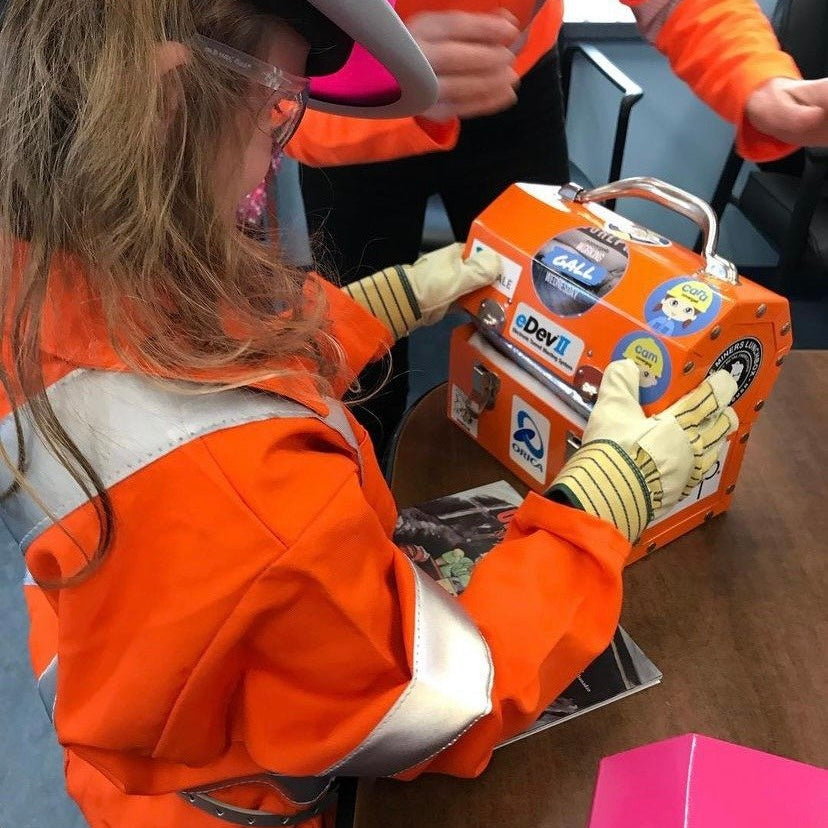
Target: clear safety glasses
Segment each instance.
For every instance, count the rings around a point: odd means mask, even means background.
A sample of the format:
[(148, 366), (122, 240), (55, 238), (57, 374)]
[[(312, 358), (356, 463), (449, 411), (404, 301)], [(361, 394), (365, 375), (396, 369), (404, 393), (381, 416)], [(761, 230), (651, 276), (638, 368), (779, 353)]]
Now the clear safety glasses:
[(272, 91), (269, 101), (271, 107), (270, 126), (274, 143), (284, 147), (296, 131), (307, 107), (310, 82), (308, 78), (294, 75), (227, 45), (198, 34), (196, 39), (207, 58), (214, 63), (242, 75)]

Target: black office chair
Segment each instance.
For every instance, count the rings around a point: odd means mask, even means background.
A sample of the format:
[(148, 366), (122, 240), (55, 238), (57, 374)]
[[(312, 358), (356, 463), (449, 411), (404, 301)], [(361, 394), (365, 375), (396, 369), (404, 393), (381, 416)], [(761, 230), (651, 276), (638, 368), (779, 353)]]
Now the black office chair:
[[(720, 219), (728, 204), (735, 205), (779, 253), (778, 264), (768, 286), (786, 296), (828, 287), (828, 184), (825, 179), (828, 168), (828, 152), (823, 148), (806, 148), (779, 161), (759, 164), (749, 175), (740, 194), (734, 194), (734, 186), (744, 163), (732, 147), (712, 200), (712, 207)], [(772, 24), (782, 46), (794, 59), (806, 80), (828, 76), (828, 3), (824, 0), (779, 0), (772, 16)]]
[[(621, 174), (630, 116), (633, 107), (643, 96), (643, 90), (626, 75), (595, 46), (585, 43), (572, 43), (564, 46), (561, 59), (561, 69), (564, 112), (568, 111), (572, 78), (572, 70), (576, 57), (584, 59), (622, 93), (619, 105), (607, 182), (618, 180)], [(437, 249), (456, 241), (439, 197), (432, 197), (427, 204), (422, 247), (424, 252)], [(570, 162), (570, 180), (588, 188), (595, 185), (577, 165)], [(615, 202), (607, 202), (607, 206), (612, 209)]]
[[(576, 57), (583, 58), (621, 93), (615, 129), (612, 152), (606, 181), (594, 182), (574, 163), (570, 162), (571, 180), (588, 188), (601, 184), (620, 180), (630, 118), (633, 107), (643, 98), (643, 90), (613, 63), (596, 47), (587, 43), (571, 43), (564, 48), (561, 65), (564, 102), (564, 112), (568, 113), (573, 70)], [(609, 209), (613, 209), (615, 201), (610, 201), (605, 204)]]

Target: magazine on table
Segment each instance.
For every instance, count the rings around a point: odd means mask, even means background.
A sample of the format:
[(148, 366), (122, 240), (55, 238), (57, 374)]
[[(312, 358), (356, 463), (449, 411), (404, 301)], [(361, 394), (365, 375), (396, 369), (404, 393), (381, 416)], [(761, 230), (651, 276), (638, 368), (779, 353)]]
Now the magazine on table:
[[(507, 482), (500, 481), (401, 510), (395, 530), (395, 541), (415, 563), (451, 594), (459, 596), (468, 584), (475, 565), (505, 536), (510, 520), (523, 499)], [(534, 725), (503, 743), (508, 744), (652, 686), (661, 680), (662, 674), (620, 626), (608, 648), (581, 673), (541, 715)]]

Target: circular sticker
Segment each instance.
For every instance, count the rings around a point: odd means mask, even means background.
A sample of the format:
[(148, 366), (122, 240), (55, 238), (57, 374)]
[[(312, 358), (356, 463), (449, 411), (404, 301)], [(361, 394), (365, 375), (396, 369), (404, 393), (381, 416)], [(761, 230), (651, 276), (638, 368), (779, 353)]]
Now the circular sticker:
[(612, 219), (606, 222), (605, 229), (614, 235), (623, 240), (634, 242), (657, 247), (666, 247), (672, 244), (670, 240), (648, 229), (634, 223), (630, 222)]
[(629, 262), (628, 250), (624, 242), (601, 228), (587, 227), (566, 231), (546, 243), (533, 259), (532, 271), (535, 288), (541, 301), (550, 311), (561, 316), (573, 316), (581, 314), (593, 307), (596, 302), (614, 288), (626, 272)]
[(721, 307), (721, 297), (711, 286), (699, 280), (684, 276), (673, 279), (661, 285), (648, 297), (644, 311), (646, 321), (656, 333), (666, 336), (680, 336), (693, 334), (703, 329), (715, 319)]
[(632, 360), (638, 365), (640, 376), (639, 384), (640, 390), (640, 401), (642, 405), (654, 403), (662, 396), (669, 386), (671, 377), (671, 363), (669, 355), (664, 346), (655, 338), (643, 330), (625, 336), (614, 348), (612, 360), (627, 358)]
[(736, 341), (727, 347), (716, 359), (711, 367), (709, 374), (721, 369), (727, 370), (733, 377), (737, 384), (737, 391), (732, 402), (735, 402), (743, 396), (750, 386), (755, 378), (761, 365), (762, 357), (762, 346), (760, 341), (753, 337), (748, 337)]

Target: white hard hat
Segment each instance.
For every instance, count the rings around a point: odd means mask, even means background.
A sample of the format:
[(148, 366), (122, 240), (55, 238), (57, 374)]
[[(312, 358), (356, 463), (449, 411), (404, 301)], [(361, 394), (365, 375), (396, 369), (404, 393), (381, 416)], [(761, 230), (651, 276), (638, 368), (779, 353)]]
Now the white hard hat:
[(426, 59), (393, 8), (395, 0), (252, 0), (253, 4), (262, 11), (284, 20), (306, 38), (311, 44), (307, 73), (311, 78), (309, 106), (326, 112), (370, 118), (402, 117), (421, 113), (436, 101), (438, 93), (436, 76)]

